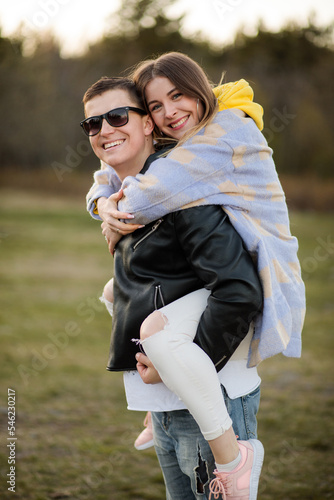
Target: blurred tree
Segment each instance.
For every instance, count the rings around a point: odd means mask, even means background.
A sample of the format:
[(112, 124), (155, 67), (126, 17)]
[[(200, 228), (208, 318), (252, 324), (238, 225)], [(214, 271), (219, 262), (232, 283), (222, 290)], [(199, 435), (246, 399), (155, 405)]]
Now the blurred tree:
[(239, 31), (233, 44), (218, 49), (202, 39), (187, 38), (182, 35), (183, 15), (171, 19), (167, 10), (176, 0), (169, 2), (167, 6), (165, 0), (122, 0), (119, 10), (110, 20), (110, 30), (96, 43), (91, 45), (83, 55), (66, 59), (62, 58), (58, 42), (50, 35), (42, 40), (36, 33), (30, 44), (32, 48), (27, 55), (23, 49), (25, 40), (20, 34), (10, 39), (0, 36), (0, 111), (6, 118), (6, 126), (0, 135), (0, 161), (2, 167), (18, 166), (28, 168), (34, 167), (55, 168), (64, 172), (79, 168), (95, 168), (97, 163), (79, 126), (79, 121), (83, 118), (82, 97), (86, 89), (103, 75), (120, 75), (143, 59), (174, 50), (186, 53), (204, 67), (212, 81), (219, 83), (222, 72), (226, 71), (225, 82), (246, 78), (255, 89), (255, 99), (263, 105), (265, 112), (265, 135), (274, 152), (278, 171), (301, 174), (313, 172), (320, 176), (333, 176), (334, 145), (331, 137), (334, 126), (334, 91), (332, 83), (334, 76), (333, 24), (323, 27), (316, 26), (312, 20), (304, 27), (289, 25), (278, 33), (270, 33), (260, 22), (256, 36), (249, 37)]
[(15, 38), (11, 39), (2, 37), (0, 29), (0, 104), (1, 116), (5, 117), (5, 126), (3, 126), (0, 136), (0, 165), (4, 165), (8, 163), (8, 158), (12, 151), (12, 147), (11, 140), (13, 132), (13, 126), (15, 122), (13, 114), (17, 112), (15, 101), (11, 91), (20, 79), (20, 73), (23, 62), (22, 49), (22, 40)]
[(322, 28), (311, 25), (305, 27), (289, 26), (277, 33), (267, 32), (260, 23), (257, 36), (250, 37), (239, 32), (234, 44), (217, 52), (217, 59), (221, 62), (215, 66), (227, 69), (226, 80), (235, 80), (243, 77), (252, 82), (255, 93), (256, 100), (263, 105), (265, 112), (265, 128), (264, 133), (270, 145), (274, 150), (277, 167), (280, 172), (295, 173), (314, 172), (319, 176), (333, 175), (332, 167), (334, 156), (331, 136), (334, 125), (334, 89), (332, 83), (334, 76), (334, 58), (333, 43), (334, 23)]
[[(162, 0), (123, 0), (120, 7), (110, 20), (110, 31), (97, 43), (90, 47), (86, 60), (90, 66), (98, 69), (100, 75), (104, 73), (111, 74), (120, 73), (136, 64), (143, 59), (169, 51), (179, 51), (184, 52), (195, 58), (210, 55), (209, 44), (204, 42), (198, 43), (181, 35), (183, 15), (173, 19), (169, 18), (166, 13), (166, 2)], [(168, 2), (169, 8), (176, 0)]]
[(166, 7), (168, 8), (175, 3), (176, 0), (170, 0), (167, 6), (165, 0), (122, 0), (121, 4), (115, 16), (113, 25), (115, 29), (112, 35), (120, 37), (137, 38), (142, 31), (150, 28), (155, 29), (156, 36), (163, 36), (172, 33), (178, 32), (182, 24), (183, 14), (175, 19), (170, 19), (166, 13)]

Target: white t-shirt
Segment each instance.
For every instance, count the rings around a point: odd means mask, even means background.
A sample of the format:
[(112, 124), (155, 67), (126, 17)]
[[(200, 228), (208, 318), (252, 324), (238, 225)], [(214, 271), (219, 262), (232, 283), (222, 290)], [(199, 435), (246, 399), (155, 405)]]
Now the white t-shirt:
[[(187, 408), (183, 402), (161, 382), (157, 384), (145, 384), (137, 371), (129, 371), (124, 373), (124, 382), (128, 408), (129, 410), (144, 411), (173, 411)], [(247, 335), (228, 362), (218, 374), (220, 382), (226, 390), (228, 395), (232, 400), (248, 394), (254, 390), (260, 385), (261, 381), (256, 367), (247, 368), (247, 363), (249, 348), (253, 333), (253, 328), (251, 327)]]

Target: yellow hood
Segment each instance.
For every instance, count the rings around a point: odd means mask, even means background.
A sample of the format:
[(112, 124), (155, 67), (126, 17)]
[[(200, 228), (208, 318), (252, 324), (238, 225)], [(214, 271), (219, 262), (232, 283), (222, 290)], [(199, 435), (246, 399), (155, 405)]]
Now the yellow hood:
[(236, 108), (240, 109), (253, 119), (260, 130), (263, 130), (263, 109), (261, 105), (253, 102), (254, 92), (246, 80), (242, 79), (240, 81), (224, 84), (213, 89), (213, 91), (218, 100), (219, 108), (219, 112), (225, 109)]

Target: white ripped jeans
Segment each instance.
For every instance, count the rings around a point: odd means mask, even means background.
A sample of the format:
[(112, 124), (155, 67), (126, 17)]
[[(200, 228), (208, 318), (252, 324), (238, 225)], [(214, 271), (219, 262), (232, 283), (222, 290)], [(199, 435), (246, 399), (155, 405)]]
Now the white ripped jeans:
[(184, 403), (198, 424), (205, 439), (210, 440), (217, 438), (230, 428), (232, 423), (226, 408), (217, 373), (213, 363), (206, 353), (193, 341), (200, 318), (207, 304), (207, 300), (210, 293), (207, 289), (199, 289), (158, 310), (166, 317), (166, 324), (164, 329), (146, 338), (141, 342), (145, 352), (159, 373), (162, 380), (168, 388), (176, 394)]

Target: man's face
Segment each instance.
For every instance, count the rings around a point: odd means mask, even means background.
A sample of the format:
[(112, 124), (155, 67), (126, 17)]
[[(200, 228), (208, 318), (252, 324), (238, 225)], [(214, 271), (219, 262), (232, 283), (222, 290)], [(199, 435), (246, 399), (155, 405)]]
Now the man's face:
[[(129, 120), (127, 124), (121, 127), (113, 127), (103, 118), (102, 128), (98, 134), (89, 138), (93, 150), (96, 156), (115, 169), (119, 176), (123, 178), (127, 175), (134, 175), (140, 171), (146, 159), (153, 151), (153, 145), (151, 135), (153, 127), (153, 123), (151, 119), (148, 115), (143, 116), (133, 111), (129, 111)], [(85, 104), (85, 117), (89, 117), (101, 115), (113, 109), (125, 106), (129, 106), (138, 107), (138, 104), (133, 100), (126, 90), (120, 89), (109, 90), (100, 95), (96, 96)], [(134, 173), (134, 169), (138, 170)]]

